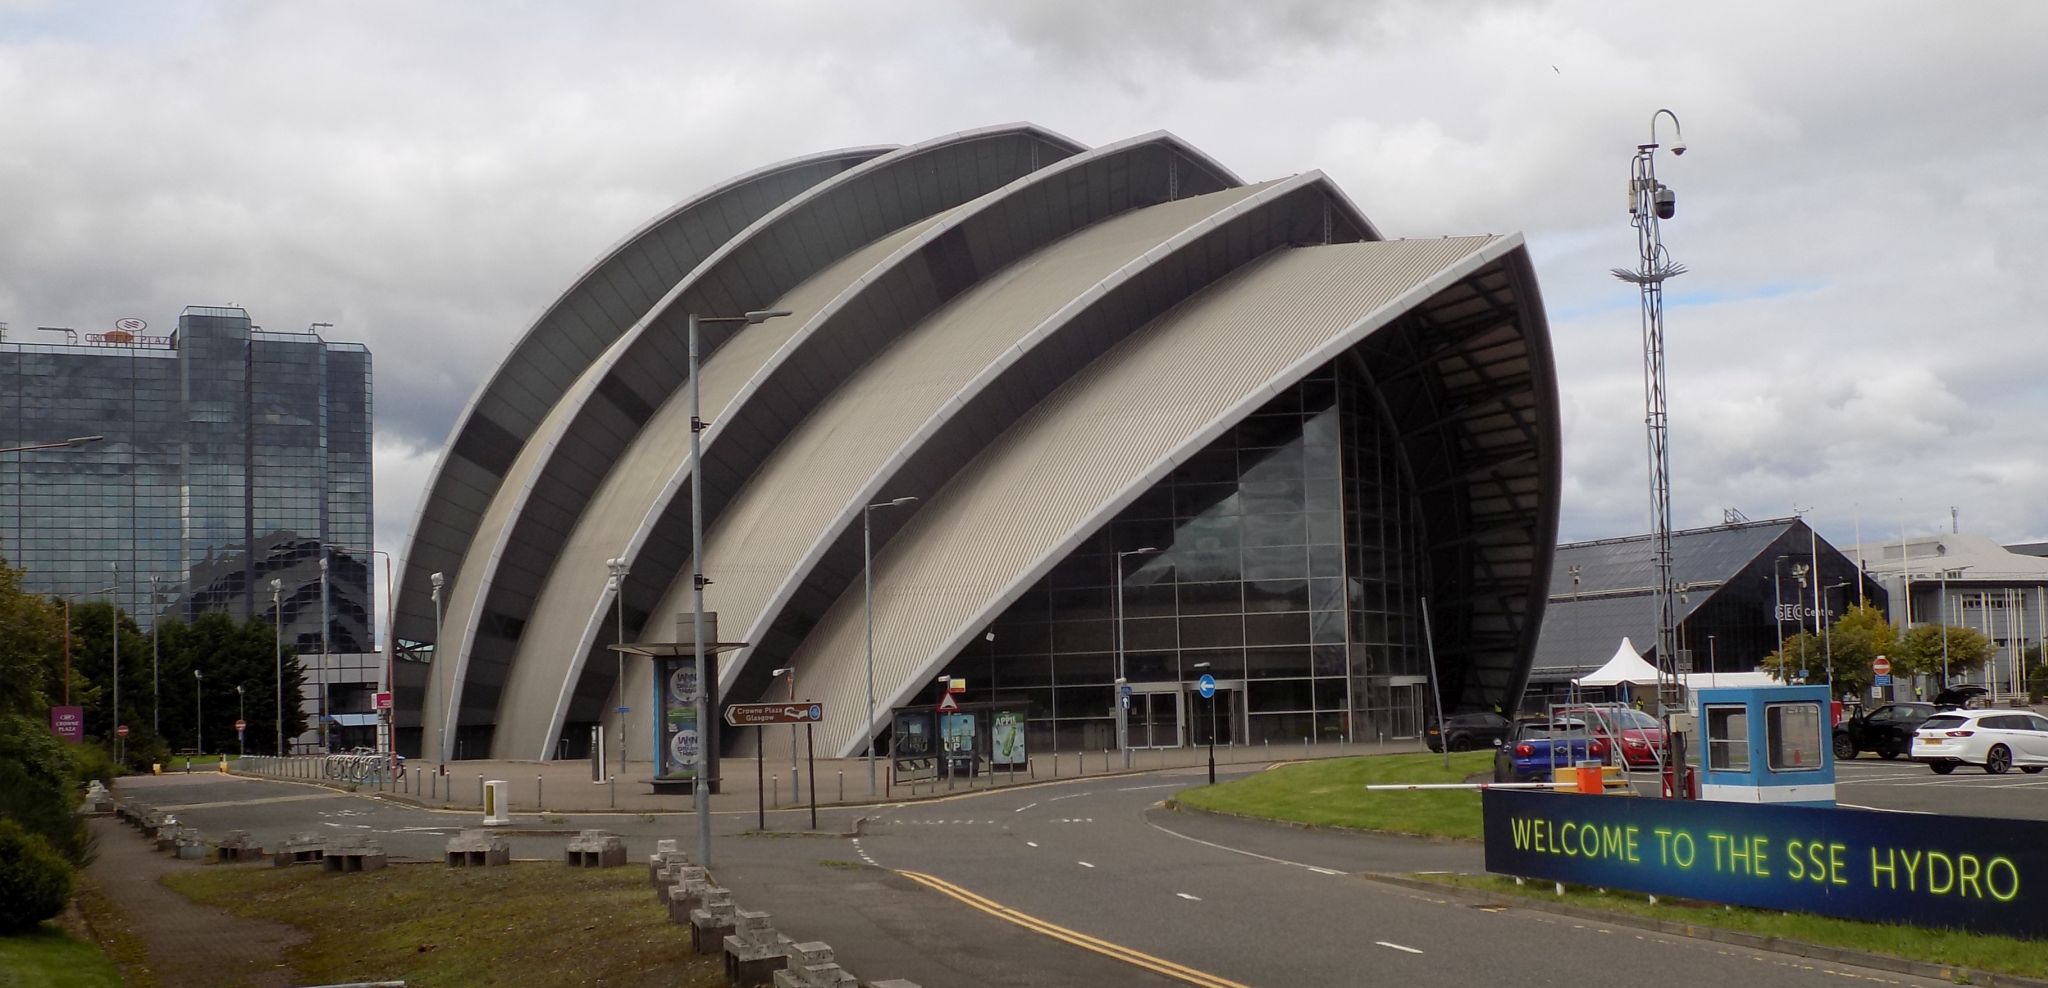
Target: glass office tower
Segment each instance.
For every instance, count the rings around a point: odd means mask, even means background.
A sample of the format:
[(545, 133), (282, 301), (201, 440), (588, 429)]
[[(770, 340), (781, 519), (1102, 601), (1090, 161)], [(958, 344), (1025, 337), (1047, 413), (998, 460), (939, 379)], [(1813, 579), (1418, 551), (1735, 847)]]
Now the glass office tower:
[(37, 340), (0, 340), (0, 448), (97, 434), (104, 440), (75, 448), (0, 454), (0, 555), (24, 570), (25, 585), (36, 592), (113, 598), (147, 627), (159, 617), (222, 611), (238, 619), (272, 616), (270, 580), (281, 579), (284, 632), (304, 652), (321, 652), (320, 555), (329, 554), (327, 652), (371, 652), (371, 354), (360, 344), (327, 342), (315, 333), (263, 332), (241, 308), (192, 307), (181, 313), (174, 334), (159, 337), (118, 332)]

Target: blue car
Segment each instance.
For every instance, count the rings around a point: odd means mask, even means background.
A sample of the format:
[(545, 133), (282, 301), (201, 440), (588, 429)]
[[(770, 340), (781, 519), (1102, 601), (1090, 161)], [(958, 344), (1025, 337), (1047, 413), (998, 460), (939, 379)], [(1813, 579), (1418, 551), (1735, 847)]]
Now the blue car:
[(1579, 761), (1590, 760), (1605, 762), (1610, 752), (1608, 743), (1594, 734), (1584, 721), (1573, 719), (1536, 719), (1518, 721), (1497, 751), (1494, 766), (1494, 782), (1553, 782), (1557, 769), (1569, 769)]

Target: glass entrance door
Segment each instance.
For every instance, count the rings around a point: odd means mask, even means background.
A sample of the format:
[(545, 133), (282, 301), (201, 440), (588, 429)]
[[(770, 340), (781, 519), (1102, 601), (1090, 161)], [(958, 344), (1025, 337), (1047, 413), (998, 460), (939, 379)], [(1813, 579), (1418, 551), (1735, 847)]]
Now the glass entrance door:
[(1156, 748), (1179, 747), (1182, 743), (1182, 711), (1179, 692), (1138, 692), (1130, 697), (1131, 706), (1128, 718), (1127, 746), (1131, 748)]

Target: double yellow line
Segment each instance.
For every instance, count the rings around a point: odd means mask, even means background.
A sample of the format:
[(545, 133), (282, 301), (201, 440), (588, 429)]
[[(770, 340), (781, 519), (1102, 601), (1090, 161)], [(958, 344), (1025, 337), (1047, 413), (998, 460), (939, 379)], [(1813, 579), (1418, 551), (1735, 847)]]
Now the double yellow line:
[(905, 877), (992, 916), (1052, 938), (1200, 988), (1248, 988), (1248, 986), (1197, 970), (1063, 927), (1007, 907), (926, 873), (899, 871)]

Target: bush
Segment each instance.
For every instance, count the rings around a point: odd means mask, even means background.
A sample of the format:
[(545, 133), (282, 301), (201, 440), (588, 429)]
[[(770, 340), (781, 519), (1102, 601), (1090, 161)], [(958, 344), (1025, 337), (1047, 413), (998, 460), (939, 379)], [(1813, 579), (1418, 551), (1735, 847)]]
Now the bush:
[(62, 911), (70, 896), (73, 876), (70, 865), (40, 836), (30, 832), (10, 820), (0, 819), (0, 934), (27, 930)]

